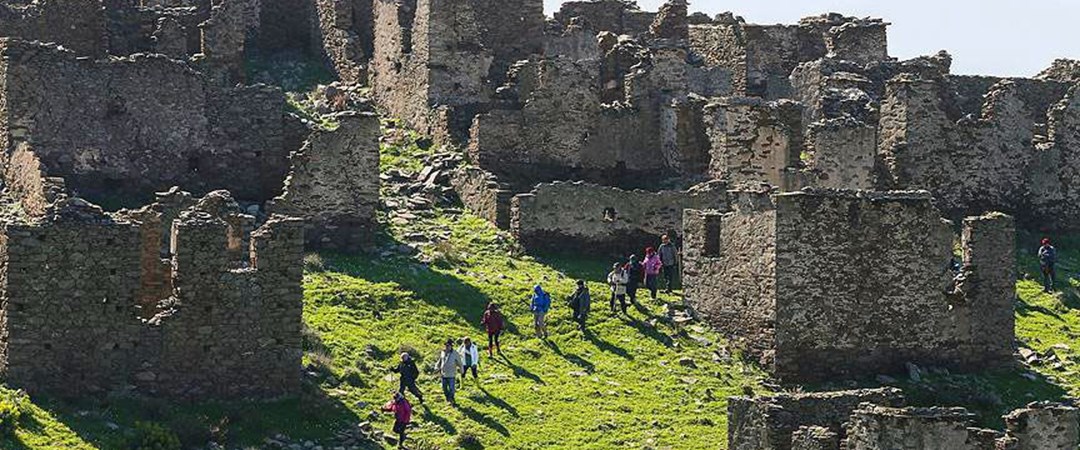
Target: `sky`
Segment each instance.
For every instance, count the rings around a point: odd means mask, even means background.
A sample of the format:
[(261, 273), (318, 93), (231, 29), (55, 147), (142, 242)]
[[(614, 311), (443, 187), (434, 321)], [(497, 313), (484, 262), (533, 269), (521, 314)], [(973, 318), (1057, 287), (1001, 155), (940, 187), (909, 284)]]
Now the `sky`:
[[(729, 10), (745, 18), (748, 23), (769, 24), (781, 23), (794, 24), (802, 17), (833, 11), (860, 17), (880, 17), (893, 24), (889, 29), (889, 46), (891, 56), (905, 59), (946, 50), (953, 56), (953, 73), (1004, 76), (1033, 76), (1047, 67), (1056, 58), (1080, 59), (1080, 0), (691, 0), (691, 11), (707, 12), (710, 16)], [(637, 0), (642, 9), (656, 11), (664, 0)], [(559, 8), (562, 0), (545, 0), (546, 12), (550, 15)]]

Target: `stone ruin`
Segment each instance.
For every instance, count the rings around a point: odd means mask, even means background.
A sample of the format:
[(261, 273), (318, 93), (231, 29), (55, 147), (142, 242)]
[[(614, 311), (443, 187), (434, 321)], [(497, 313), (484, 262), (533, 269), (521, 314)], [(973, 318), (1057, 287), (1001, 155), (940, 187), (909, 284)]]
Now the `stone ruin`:
[(158, 201), (140, 209), (108, 213), (80, 198), (65, 198), (51, 205), (43, 217), (7, 221), (0, 229), (0, 323), (4, 326), (0, 347), (0, 375), (6, 382), (33, 392), (47, 391), (68, 397), (133, 389), (146, 394), (186, 398), (228, 398), (297, 394), (300, 382), (303, 236), (303, 221), (275, 215), (254, 230), (255, 217), (246, 214), (226, 191), (215, 191), (200, 199), (175, 189), (158, 195)]
[(729, 399), (728, 412), (729, 423), (728, 448), (732, 450), (877, 450), (900, 449), (951, 450), (1056, 450), (1075, 449), (1080, 443), (1080, 410), (1072, 406), (1046, 403), (1034, 403), (1011, 412), (1003, 418), (1006, 425), (1004, 432), (973, 427), (974, 415), (963, 408), (926, 408), (904, 407), (905, 401), (899, 390), (894, 388), (864, 390), (817, 393), (783, 394), (761, 398), (734, 397)]
[(686, 300), (714, 326), (782, 382), (801, 383), (902, 372), (907, 363), (969, 371), (1013, 362), (1014, 345), (1013, 282), (1016, 278), (1013, 218), (996, 212), (962, 221), (960, 271), (953, 273), (955, 230), (934, 206), (932, 196), (925, 192), (806, 191), (770, 195), (759, 191), (732, 192), (730, 211), (685, 211), (684, 278)]

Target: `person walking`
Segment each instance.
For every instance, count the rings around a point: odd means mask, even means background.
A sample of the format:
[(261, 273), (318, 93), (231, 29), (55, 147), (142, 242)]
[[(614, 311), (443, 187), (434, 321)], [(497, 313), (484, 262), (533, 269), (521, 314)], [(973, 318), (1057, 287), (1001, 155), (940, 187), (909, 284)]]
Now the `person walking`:
[(591, 296), (586, 283), (584, 280), (577, 280), (577, 289), (571, 297), (570, 302), (573, 313), (573, 317), (577, 322), (582, 333), (586, 333), (586, 321), (591, 308)]
[(398, 393), (404, 395), (406, 390), (412, 393), (418, 400), (420, 404), (424, 403), (422, 394), (418, 388), (417, 383), (420, 372), (415, 362), (409, 353), (402, 353), (400, 356), (400, 361), (398, 365), (391, 370), (400, 374), (399, 386)]
[(628, 277), (628, 281), (626, 287), (627, 293), (630, 303), (635, 304), (637, 303), (636, 293), (640, 285), (644, 279), (644, 269), (642, 264), (638, 260), (636, 255), (631, 255), (625, 269)]
[(628, 275), (623, 265), (619, 263), (615, 263), (611, 271), (608, 275), (607, 280), (611, 289), (610, 309), (612, 313), (617, 313), (616, 300), (620, 306), (622, 311), (625, 315), (627, 309), (626, 296), (628, 279)]
[(455, 400), (456, 386), (456, 379), (457, 373), (464, 367), (460, 354), (452, 348), (454, 343), (453, 339), (448, 339), (441, 353), (436, 366), (440, 373), (442, 389), (447, 401), (452, 404), (456, 404)]
[(390, 402), (383, 406), (382, 410), (394, 413), (395, 418), (395, 422), (393, 426), (393, 432), (398, 435), (398, 448), (404, 448), (404, 443), (406, 439), (406, 432), (408, 427), (411, 422), (412, 412), (412, 407), (402, 393), (394, 393), (393, 398)]
[(462, 384), (464, 385), (469, 370), (471, 369), (474, 379), (479, 385), (478, 376), (479, 354), (478, 348), (469, 337), (464, 337), (462, 345), (459, 350), (463, 360), (462, 375)]
[(1041, 246), (1038, 251), (1038, 257), (1043, 278), (1044, 293), (1052, 293), (1054, 289), (1055, 277), (1055, 266), (1057, 258), (1057, 253), (1049, 238), (1043, 238), (1041, 241)]
[(492, 350), (493, 346), (501, 355), (501, 349), (499, 339), (505, 326), (503, 314), (499, 311), (498, 303), (491, 302), (488, 305), (482, 317), (481, 323), (486, 329), (488, 337), (488, 350), (489, 358), (493, 358)]
[(543, 339), (548, 339), (548, 334), (546, 324), (546, 316), (551, 307), (551, 298), (549, 294), (543, 290), (540, 285), (536, 285), (531, 299), (530, 308), (534, 316), (534, 326), (537, 337)]
[(657, 299), (659, 279), (662, 265), (661, 257), (657, 253), (652, 247), (646, 247), (645, 252), (644, 268), (645, 284), (646, 288), (648, 289), (653, 300)]
[(673, 292), (674, 281), (677, 270), (678, 256), (677, 248), (671, 241), (669, 235), (663, 235), (661, 239), (661, 244), (658, 249), (658, 251), (662, 264), (662, 273), (666, 283), (665, 292), (669, 294)]

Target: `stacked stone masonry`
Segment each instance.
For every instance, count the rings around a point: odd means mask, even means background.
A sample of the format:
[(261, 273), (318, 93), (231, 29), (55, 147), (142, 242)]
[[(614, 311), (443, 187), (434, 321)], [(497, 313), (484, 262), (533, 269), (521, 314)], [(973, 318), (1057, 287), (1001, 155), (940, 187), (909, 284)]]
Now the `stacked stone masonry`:
[[(151, 205), (141, 210), (109, 214), (79, 198), (61, 199), (41, 220), (5, 223), (0, 235), (0, 289), (4, 333), (0, 343), (0, 374), (9, 384), (35, 392), (48, 392), (73, 396), (126, 390), (131, 386), (145, 394), (185, 398), (231, 398), (296, 394), (299, 388), (303, 222), (276, 215), (248, 236), (243, 235), (244, 214), (226, 192), (214, 192), (181, 212), (174, 208), (184, 201)], [(163, 235), (169, 250), (162, 253)], [(165, 266), (168, 271), (147, 270)], [(167, 295), (147, 303), (155, 295)]]
[(1006, 430), (1000, 431), (972, 427), (975, 416), (963, 408), (918, 408), (904, 407), (905, 401), (897, 388), (882, 388), (869, 390), (790, 394), (756, 398), (737, 397), (729, 398), (729, 431), (728, 448), (734, 450), (889, 450), (901, 449), (922, 450), (1054, 450), (1075, 449), (1080, 443), (1080, 413), (1075, 407), (1058, 404), (1034, 403), (1005, 415)]
[(955, 274), (949, 269), (953, 257), (954, 234), (926, 192), (891, 192), (804, 191), (770, 196), (755, 192), (732, 193), (731, 211), (687, 211), (684, 220), (685, 239), (684, 274), (687, 301), (783, 382), (803, 382), (900, 372), (906, 363), (970, 370), (995, 366), (1013, 360), (1013, 290), (1008, 281), (1015, 279), (1013, 218), (995, 213), (964, 220), (962, 271)]

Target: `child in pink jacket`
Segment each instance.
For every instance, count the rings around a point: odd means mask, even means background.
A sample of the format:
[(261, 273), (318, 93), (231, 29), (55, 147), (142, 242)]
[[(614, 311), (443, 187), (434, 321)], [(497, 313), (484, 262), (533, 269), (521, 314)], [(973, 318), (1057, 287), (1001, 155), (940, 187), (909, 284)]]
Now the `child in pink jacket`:
[(411, 422), (412, 408), (410, 404), (401, 393), (395, 392), (392, 401), (386, 404), (383, 408), (384, 411), (393, 412), (395, 416), (395, 423), (392, 431), (399, 435), (398, 448), (403, 448), (406, 437), (406, 431), (408, 426)]
[(662, 261), (658, 253), (651, 246), (645, 249), (644, 269), (645, 273), (645, 282), (646, 288), (650, 291), (652, 300), (657, 299), (658, 281), (662, 266)]

